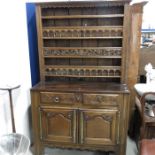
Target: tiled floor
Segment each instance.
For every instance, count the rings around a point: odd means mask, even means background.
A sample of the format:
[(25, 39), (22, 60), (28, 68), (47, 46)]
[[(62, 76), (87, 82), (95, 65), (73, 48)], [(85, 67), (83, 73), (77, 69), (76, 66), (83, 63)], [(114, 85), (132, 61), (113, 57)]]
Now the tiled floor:
[[(52, 148), (54, 149), (50, 148), (50, 149), (48, 148), (46, 149), (45, 150), (45, 154), (43, 155), (104, 155), (103, 152), (96, 152), (88, 151), (72, 150), (64, 149), (60, 149)], [(127, 150), (126, 155), (138, 155), (138, 151), (136, 146), (134, 142), (129, 138), (127, 140)], [(34, 149), (31, 149), (28, 153), (27, 155), (33, 155), (32, 150)], [(112, 155), (111, 153), (110, 155)]]

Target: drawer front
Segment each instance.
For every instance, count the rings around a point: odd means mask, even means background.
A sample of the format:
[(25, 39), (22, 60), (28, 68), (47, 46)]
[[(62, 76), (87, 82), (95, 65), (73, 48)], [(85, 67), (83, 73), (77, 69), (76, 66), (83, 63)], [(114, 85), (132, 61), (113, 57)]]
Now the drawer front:
[(119, 104), (121, 101), (121, 96), (118, 94), (84, 94), (83, 97), (83, 104), (88, 105), (99, 105), (97, 106), (111, 105), (115, 106), (119, 105)]
[(76, 103), (74, 102), (76, 102), (74, 93), (64, 93), (48, 92), (42, 92), (41, 91), (40, 96), (41, 103), (45, 103), (56, 104), (69, 104), (71, 105)]

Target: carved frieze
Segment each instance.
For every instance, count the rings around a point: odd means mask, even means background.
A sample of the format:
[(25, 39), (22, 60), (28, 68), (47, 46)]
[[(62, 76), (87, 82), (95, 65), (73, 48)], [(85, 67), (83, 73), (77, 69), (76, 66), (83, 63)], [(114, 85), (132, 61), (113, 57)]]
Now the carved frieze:
[(96, 29), (77, 29), (79, 28), (75, 29), (71, 29), (71, 28), (69, 29), (44, 29), (43, 32), (43, 37), (46, 38), (63, 38), (70, 37), (68, 38), (80, 37), (78, 38), (85, 37), (83, 38), (87, 37), (91, 37), (89, 38), (94, 37), (122, 37), (123, 33), (122, 28), (118, 28)]
[(73, 8), (71, 7), (76, 8), (83, 7), (87, 8), (91, 7), (95, 7), (100, 6), (98, 7), (105, 6), (103, 7), (116, 6), (123, 6), (125, 2), (126, 3), (130, 1), (132, 0), (125, 0), (119, 1), (121, 0), (115, 0), (111, 1), (103, 0), (101, 4), (101, 2), (94, 2), (92, 1), (91, 3), (85, 2), (79, 3), (81, 2), (76, 2), (72, 3), (68, 1), (69, 2), (63, 3), (56, 2), (51, 4), (49, 3), (45, 3), (41, 4), (42, 9), (43, 8), (47, 8), (45, 9), (50, 8)]
[(119, 77), (121, 76), (120, 67), (115, 66), (113, 67), (106, 67), (96, 68), (98, 67), (94, 68), (88, 67), (85, 68), (84, 66), (80, 68), (76, 67), (78, 68), (65, 67), (67, 68), (63, 67), (54, 66), (52, 67), (47, 67), (45, 71), (45, 74), (48, 76), (66, 76), (81, 77), (85, 77), (89, 76), (96, 77), (100, 76), (101, 77)]
[(85, 114), (84, 117), (85, 121), (88, 121), (96, 118), (99, 117), (108, 122), (111, 122), (112, 120), (112, 116), (106, 115), (105, 114), (99, 115), (89, 116)]
[(118, 48), (114, 49), (116, 48), (110, 49), (111, 48), (95, 49), (91, 48), (93, 49), (48, 49), (48, 48), (46, 49), (45, 47), (44, 52), (44, 56), (93, 56), (91, 57), (98, 56), (105, 56), (105, 57), (107, 56), (112, 57), (116, 56), (117, 57), (121, 57), (121, 48)]
[(47, 117), (53, 118), (51, 117), (54, 117), (59, 116), (64, 117), (68, 119), (72, 119), (73, 115), (73, 112), (64, 113), (58, 112), (48, 112), (46, 113)]

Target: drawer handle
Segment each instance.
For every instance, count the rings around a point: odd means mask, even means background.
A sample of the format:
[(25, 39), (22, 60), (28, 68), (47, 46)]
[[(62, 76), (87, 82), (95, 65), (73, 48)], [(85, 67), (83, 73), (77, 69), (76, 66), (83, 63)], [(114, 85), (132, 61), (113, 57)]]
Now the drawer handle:
[(60, 102), (60, 98), (58, 97), (54, 97), (54, 101), (55, 103), (59, 103)]

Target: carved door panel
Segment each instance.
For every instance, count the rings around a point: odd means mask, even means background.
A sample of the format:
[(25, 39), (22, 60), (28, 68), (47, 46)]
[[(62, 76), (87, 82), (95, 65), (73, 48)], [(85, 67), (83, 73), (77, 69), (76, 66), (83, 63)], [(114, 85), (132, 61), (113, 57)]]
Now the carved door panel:
[(80, 110), (80, 143), (86, 144), (103, 145), (114, 145), (117, 143), (119, 136), (118, 138), (119, 124), (119, 114), (118, 110), (115, 109), (111, 110), (107, 109), (103, 110), (93, 109), (91, 110), (88, 109), (84, 110)]
[(76, 110), (71, 109), (51, 108), (41, 108), (41, 118), (40, 116), (41, 122), (40, 120), (41, 126), (41, 136), (42, 140), (46, 141), (62, 143), (66, 142), (67, 143), (76, 143)]

